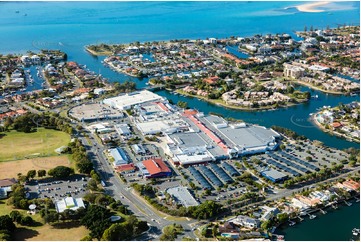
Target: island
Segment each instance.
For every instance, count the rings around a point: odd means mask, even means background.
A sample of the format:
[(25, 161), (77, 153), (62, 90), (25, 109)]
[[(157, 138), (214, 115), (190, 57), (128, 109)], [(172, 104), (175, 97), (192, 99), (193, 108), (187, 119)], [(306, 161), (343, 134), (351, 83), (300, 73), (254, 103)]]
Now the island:
[(354, 102), (347, 104), (341, 104), (333, 108), (329, 107), (324, 107), (320, 109), (317, 113), (313, 114), (313, 119), (314, 123), (324, 131), (344, 138), (356, 142), (360, 142), (360, 106), (359, 102)]

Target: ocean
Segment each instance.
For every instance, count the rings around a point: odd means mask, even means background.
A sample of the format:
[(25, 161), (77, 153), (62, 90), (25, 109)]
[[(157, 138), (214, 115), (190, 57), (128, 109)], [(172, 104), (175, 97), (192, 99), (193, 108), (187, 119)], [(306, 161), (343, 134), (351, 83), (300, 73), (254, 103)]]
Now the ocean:
[[(139, 88), (144, 87), (147, 79), (140, 80), (116, 73), (100, 64), (104, 57), (93, 57), (84, 50), (84, 45), (102, 43), (123, 43), (178, 39), (203, 39), (209, 37), (220, 38), (234, 36), (248, 37), (255, 34), (280, 33), (288, 33), (295, 37), (294, 31), (303, 30), (305, 26), (322, 29), (336, 27), (340, 25), (360, 25), (360, 2), (334, 2), (322, 8), (326, 11), (319, 13), (300, 12), (294, 7), (306, 2), (257, 2), (246, 1), (242, 2), (0, 2), (0, 54), (17, 53), (25, 53), (29, 50), (50, 49), (61, 49), (67, 53), (69, 60), (73, 60), (86, 65), (90, 69), (100, 73), (112, 82), (135, 81)], [(266, 126), (277, 125), (289, 128), (312, 139), (320, 140), (326, 145), (341, 149), (351, 147), (359, 147), (359, 145), (324, 133), (312, 124), (309, 119), (309, 114), (316, 112), (317, 108), (327, 105), (334, 106), (341, 102), (346, 103), (359, 100), (359, 96), (345, 96), (327, 95), (317, 91), (311, 91), (313, 96), (317, 94), (319, 98), (308, 103), (274, 111), (252, 112), (247, 112), (228, 109), (217, 106), (192, 98), (177, 96), (164, 90), (157, 93), (176, 102), (180, 100), (186, 101), (191, 108), (196, 108), (205, 112), (215, 112), (227, 117), (242, 119), (247, 122), (254, 123)], [(359, 223), (359, 204), (321, 216), (313, 221), (307, 221), (290, 229), (286, 230), (286, 240), (331, 240), (335, 238), (342, 240), (349, 240), (349, 231)], [(329, 236), (335, 231), (344, 236), (340, 237)], [(342, 219), (346, 219), (353, 223), (339, 223)]]

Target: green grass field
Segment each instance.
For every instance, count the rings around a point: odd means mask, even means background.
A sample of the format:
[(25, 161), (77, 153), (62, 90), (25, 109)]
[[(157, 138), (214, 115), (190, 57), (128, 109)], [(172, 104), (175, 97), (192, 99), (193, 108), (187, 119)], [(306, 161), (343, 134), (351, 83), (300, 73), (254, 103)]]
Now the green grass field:
[(7, 134), (0, 139), (0, 161), (9, 161), (13, 160), (22, 159), (33, 156), (50, 156), (57, 155), (55, 149), (68, 144), (70, 141), (70, 135), (63, 132), (50, 129), (39, 128), (37, 132), (31, 133), (26, 133), (14, 131), (4, 133)]

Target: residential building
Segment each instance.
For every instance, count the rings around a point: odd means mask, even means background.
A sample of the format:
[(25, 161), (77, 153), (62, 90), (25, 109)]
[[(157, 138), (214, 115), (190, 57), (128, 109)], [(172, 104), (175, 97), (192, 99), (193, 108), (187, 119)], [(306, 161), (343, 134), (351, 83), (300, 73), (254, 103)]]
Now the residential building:
[(244, 227), (253, 229), (254, 228), (258, 228), (260, 224), (260, 221), (257, 219), (252, 218), (247, 216), (240, 215), (235, 218), (230, 220), (229, 222), (232, 222), (234, 224), (239, 225)]

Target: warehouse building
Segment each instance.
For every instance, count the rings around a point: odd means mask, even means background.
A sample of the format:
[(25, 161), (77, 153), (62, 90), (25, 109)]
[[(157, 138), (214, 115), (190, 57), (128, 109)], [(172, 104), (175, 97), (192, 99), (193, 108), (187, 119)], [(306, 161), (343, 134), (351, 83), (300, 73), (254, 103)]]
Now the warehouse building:
[(210, 140), (206, 136), (204, 133), (198, 132), (186, 132), (182, 133), (178, 133), (172, 134), (167, 135), (167, 144), (165, 148), (165, 152), (172, 157), (173, 163), (183, 165), (181, 166), (210, 162), (223, 157), (227, 154)]
[(137, 164), (139, 168), (139, 170), (143, 173), (143, 177), (147, 178), (153, 178), (166, 177), (171, 176), (171, 171), (161, 158), (153, 158), (151, 159), (145, 160)]
[(104, 104), (106, 104), (114, 108), (116, 108), (120, 110), (126, 110), (143, 103), (150, 102), (164, 101), (164, 98), (154, 93), (147, 90), (144, 90), (140, 91), (129, 93), (119, 96), (106, 99), (103, 100)]
[(276, 170), (272, 169), (268, 170), (266, 170), (261, 172), (261, 175), (266, 178), (273, 182), (280, 182), (285, 180), (288, 179), (288, 176), (285, 174)]
[(117, 133), (121, 136), (127, 136), (131, 134), (131, 131), (128, 124), (124, 123), (120, 124), (118, 124), (114, 125), (114, 128)]
[(178, 187), (174, 187), (167, 189), (167, 193), (170, 194), (175, 201), (177, 203), (181, 204), (185, 207), (187, 208), (191, 206), (195, 206), (199, 205), (199, 203), (192, 195), (187, 188), (188, 187), (179, 186)]
[(253, 125), (249, 125), (245, 123), (229, 123), (224, 119), (220, 117), (213, 115), (208, 115), (206, 116), (201, 113), (197, 114), (197, 119), (209, 129), (212, 133), (211, 135), (216, 137), (222, 140), (218, 143), (222, 148), (227, 145), (228, 149), (228, 155), (231, 157), (238, 157), (244, 155), (263, 153), (267, 151), (275, 150), (278, 146), (278, 141), (281, 137), (278, 133), (270, 129), (260, 126)]
[(119, 147), (111, 149), (109, 151), (110, 154), (114, 160), (113, 165), (114, 167), (126, 164), (128, 164), (128, 158), (124, 151), (120, 148)]

